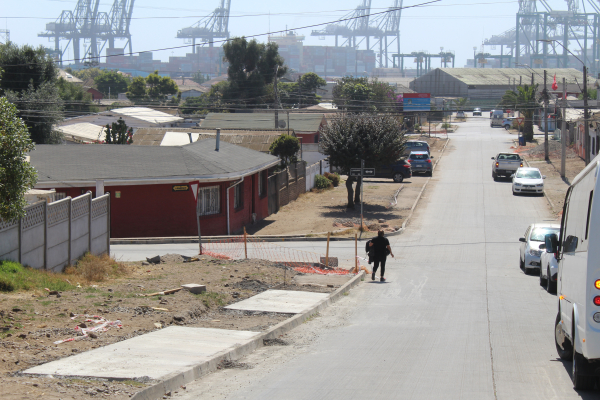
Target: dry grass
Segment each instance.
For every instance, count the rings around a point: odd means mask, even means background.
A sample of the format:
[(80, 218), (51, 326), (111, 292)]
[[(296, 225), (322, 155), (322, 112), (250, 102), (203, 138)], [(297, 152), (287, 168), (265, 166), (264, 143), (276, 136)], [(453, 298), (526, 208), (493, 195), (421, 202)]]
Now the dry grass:
[(65, 274), (77, 276), (85, 282), (100, 282), (110, 278), (113, 278), (125, 275), (129, 272), (124, 263), (118, 262), (113, 258), (106, 254), (100, 256), (96, 256), (89, 253), (79, 260), (75, 266), (68, 266), (65, 270)]

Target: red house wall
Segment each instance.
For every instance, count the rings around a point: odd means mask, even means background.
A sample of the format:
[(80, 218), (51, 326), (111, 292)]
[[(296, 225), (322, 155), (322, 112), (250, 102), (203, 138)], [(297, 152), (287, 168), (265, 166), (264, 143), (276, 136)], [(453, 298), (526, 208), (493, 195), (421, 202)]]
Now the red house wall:
[[(191, 185), (198, 182), (189, 182), (190, 190), (173, 192), (173, 184), (116, 186), (105, 186), (105, 192), (111, 192), (111, 238), (144, 237), (197, 236), (196, 201)], [(234, 202), (235, 188), (229, 189), (230, 223), (230, 230), (232, 234), (241, 232), (243, 226), (252, 223), (252, 212), (256, 213), (258, 221), (268, 216), (268, 205), (266, 171), (263, 175), (265, 195), (258, 195), (258, 173), (244, 178), (244, 205), (237, 210), (233, 208)], [(200, 227), (202, 236), (227, 235), (227, 187), (236, 181), (227, 182), (201, 183), (198, 187), (220, 186), (220, 214), (200, 216)], [(57, 192), (63, 193), (74, 198), (88, 191), (95, 193), (95, 187), (56, 188)], [(116, 191), (120, 192), (120, 198), (116, 198)]]

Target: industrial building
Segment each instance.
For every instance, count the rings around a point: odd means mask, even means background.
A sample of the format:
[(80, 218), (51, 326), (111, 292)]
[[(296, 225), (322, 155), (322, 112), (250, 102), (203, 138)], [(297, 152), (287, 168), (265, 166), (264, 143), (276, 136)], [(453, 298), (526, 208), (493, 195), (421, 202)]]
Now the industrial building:
[[(509, 90), (514, 90), (520, 85), (533, 83), (539, 85), (539, 90), (543, 89), (544, 79), (544, 69), (511, 68), (495, 69), (465, 68), (438, 68), (410, 82), (410, 88), (418, 93), (430, 93), (432, 97), (455, 97), (467, 98), (473, 103), (491, 101), (497, 101)], [(569, 93), (581, 93), (580, 87), (583, 83), (583, 73), (573, 68), (546, 68), (547, 78), (547, 87), (550, 92), (555, 74), (559, 85), (557, 93), (562, 93), (562, 78), (566, 78)], [(593, 88), (594, 80), (588, 78), (588, 86)]]

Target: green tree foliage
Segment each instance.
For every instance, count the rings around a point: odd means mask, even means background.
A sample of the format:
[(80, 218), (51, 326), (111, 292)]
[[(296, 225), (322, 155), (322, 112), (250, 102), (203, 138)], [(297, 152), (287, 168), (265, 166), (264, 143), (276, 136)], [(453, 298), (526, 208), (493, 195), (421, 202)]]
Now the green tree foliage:
[[(597, 99), (597, 89), (588, 89), (587, 92), (588, 95), (587, 98), (593, 100)], [(579, 100), (583, 100), (584, 98), (584, 94), (583, 92), (579, 94), (578, 97)]]
[(271, 154), (281, 158), (283, 167), (286, 167), (292, 163), (297, 161), (297, 154), (300, 149), (300, 144), (298, 138), (290, 135), (283, 134), (276, 139), (271, 145), (269, 150)]
[(394, 111), (397, 107), (395, 90), (387, 84), (376, 80), (369, 81), (367, 77), (356, 77), (348, 76), (338, 80), (333, 89), (333, 102), (341, 109), (351, 112), (371, 112)]
[(196, 83), (198, 84), (202, 84), (207, 81), (210, 80), (209, 76), (207, 75), (202, 74), (200, 71), (198, 71), (192, 75), (191, 80)]
[(308, 72), (299, 77), (299, 86), (303, 93), (308, 94), (316, 94), (317, 89), (326, 86), (326, 81), (315, 73), (311, 72)]
[(0, 45), (0, 69), (4, 70), (0, 84), (0, 94), (6, 96), (9, 101), (15, 105), (19, 111), (19, 115), (27, 125), (32, 140), (38, 143), (55, 143), (60, 141), (61, 135), (53, 130), (53, 125), (62, 119), (63, 104), (56, 86), (58, 70), (52, 59), (48, 57), (42, 47), (35, 49), (26, 45), (20, 47), (12, 43)]
[(119, 118), (117, 122), (113, 122), (112, 126), (106, 125), (105, 128), (105, 144), (131, 144), (133, 141), (132, 137), (133, 135), (133, 129), (130, 127), (128, 128), (123, 119)]
[(133, 101), (144, 99), (147, 95), (146, 82), (144, 78), (139, 76), (134, 78), (129, 86), (126, 96)]
[(98, 90), (103, 94), (108, 96), (110, 92), (111, 97), (117, 97), (119, 93), (127, 92), (130, 81), (129, 78), (115, 71), (109, 70), (104, 70), (94, 78), (94, 82)]
[(162, 77), (158, 74), (158, 70), (146, 77), (146, 84), (148, 87), (148, 95), (151, 100), (163, 100), (169, 95), (174, 95), (178, 93), (178, 87), (174, 80), (169, 77)]
[(468, 99), (466, 98), (458, 98), (454, 100), (453, 101), (453, 102), (456, 107), (457, 111), (459, 110), (463, 110), (466, 105), (467, 105), (468, 101)]
[(236, 37), (223, 45), (224, 61), (228, 62), (228, 85), (223, 94), (225, 101), (235, 101), (247, 105), (264, 104), (263, 98), (267, 93), (267, 86), (273, 83), (277, 69), (277, 77), (283, 76), (287, 71), (283, 59), (278, 52), (278, 45), (272, 42), (265, 44), (259, 43), (254, 39), (248, 42), (244, 37)]
[(539, 106), (536, 97), (538, 86), (537, 84), (535, 85), (528, 85), (518, 86), (516, 91), (507, 91), (503, 96), (500, 105), (512, 108), (519, 111), (524, 120), (523, 125), (523, 134), (526, 140), (530, 141), (533, 140), (533, 118), (535, 109)]
[(5, 98), (0, 98), (0, 219), (8, 221), (24, 216), (24, 209), (27, 204), (24, 196), (27, 191), (34, 186), (37, 180), (37, 175), (35, 169), (25, 159), (26, 154), (31, 151), (34, 147), (25, 124), (17, 115), (17, 108)]
[[(377, 167), (391, 164), (398, 160), (404, 148), (405, 134), (401, 127), (401, 123), (393, 116), (374, 116), (370, 114), (349, 114), (341, 118), (334, 119), (325, 128), (321, 136), (321, 144), (325, 155), (329, 156), (331, 164), (341, 169), (341, 173), (348, 175), (351, 168), (360, 168), (362, 158), (368, 166)], [(349, 176), (346, 185), (348, 193), (347, 208), (354, 208), (354, 203), (360, 202), (360, 179)], [(353, 188), (353, 182), (357, 182), (356, 192)]]
[(60, 98), (63, 100), (64, 104), (65, 115), (68, 117), (72, 117), (94, 112), (98, 112), (98, 107), (94, 106), (92, 100), (92, 95), (84, 90), (81, 86), (67, 81), (62, 77), (58, 79), (57, 84)]
[(90, 68), (79, 70), (73, 70), (70, 68), (66, 68), (65, 71), (78, 78), (84, 81), (86, 81), (89, 79), (94, 79), (98, 76), (104, 71), (98, 68)]

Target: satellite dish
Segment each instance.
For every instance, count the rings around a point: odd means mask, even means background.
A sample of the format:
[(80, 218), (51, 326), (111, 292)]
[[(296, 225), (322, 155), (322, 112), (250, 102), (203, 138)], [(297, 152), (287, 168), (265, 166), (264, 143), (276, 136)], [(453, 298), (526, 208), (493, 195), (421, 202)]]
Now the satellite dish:
[(283, 120), (279, 120), (278, 122), (279, 128), (285, 128), (286, 126), (286, 122)]

